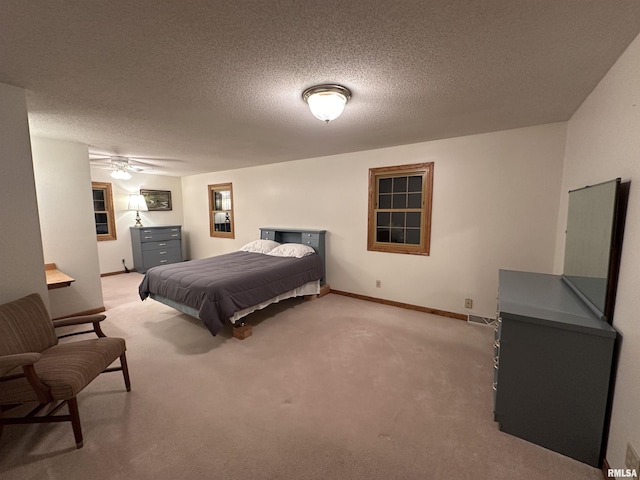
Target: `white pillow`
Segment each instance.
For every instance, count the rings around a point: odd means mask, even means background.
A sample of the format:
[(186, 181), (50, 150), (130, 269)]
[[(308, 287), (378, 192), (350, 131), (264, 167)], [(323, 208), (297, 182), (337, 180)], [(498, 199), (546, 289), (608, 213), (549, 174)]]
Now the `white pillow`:
[(275, 248), (268, 253), (268, 255), (278, 256), (283, 257), (292, 257), (301, 258), (308, 255), (315, 253), (315, 250), (311, 247), (306, 245), (294, 243), (285, 243)]
[(267, 240), (259, 239), (249, 243), (245, 245), (239, 249), (240, 251), (256, 253), (261, 253), (265, 254), (271, 251), (277, 247), (281, 244), (272, 240)]

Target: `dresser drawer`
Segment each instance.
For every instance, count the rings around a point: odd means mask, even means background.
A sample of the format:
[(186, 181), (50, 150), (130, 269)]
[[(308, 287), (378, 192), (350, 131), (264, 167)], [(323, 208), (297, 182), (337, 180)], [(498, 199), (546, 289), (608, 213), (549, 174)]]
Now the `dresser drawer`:
[(182, 260), (181, 248), (171, 247), (173, 248), (160, 249), (145, 251), (143, 251), (143, 264), (145, 269), (153, 266), (179, 262)]
[(140, 241), (143, 242), (164, 241), (162, 240), (181, 239), (181, 229), (177, 227), (169, 227), (165, 228), (151, 228), (147, 229), (143, 228), (140, 232)]
[(172, 248), (176, 248), (181, 249), (181, 239), (174, 239), (172, 240), (154, 241), (142, 242), (141, 245), (142, 251), (145, 252), (155, 250), (164, 250)]

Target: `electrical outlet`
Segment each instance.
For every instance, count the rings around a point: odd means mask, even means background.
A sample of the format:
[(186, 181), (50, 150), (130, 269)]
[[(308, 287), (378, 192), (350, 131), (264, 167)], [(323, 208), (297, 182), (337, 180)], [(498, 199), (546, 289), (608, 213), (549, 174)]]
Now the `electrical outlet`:
[(473, 300), (469, 298), (466, 298), (464, 304), (465, 308), (470, 309), (472, 308), (473, 304)]
[(625, 460), (625, 464), (627, 468), (634, 470), (638, 473), (640, 470), (640, 458), (636, 452), (633, 448), (630, 443), (628, 443), (626, 453)]
[(381, 282), (380, 280), (376, 280), (375, 284), (376, 288), (381, 288)]

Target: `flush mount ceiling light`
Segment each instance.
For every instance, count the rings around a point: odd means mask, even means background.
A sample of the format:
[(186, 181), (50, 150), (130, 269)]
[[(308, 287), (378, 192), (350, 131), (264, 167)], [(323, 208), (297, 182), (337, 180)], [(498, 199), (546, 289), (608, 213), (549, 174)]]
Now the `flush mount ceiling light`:
[(315, 117), (323, 121), (328, 122), (335, 119), (340, 116), (344, 109), (347, 102), (351, 97), (351, 91), (343, 86), (332, 84), (324, 84), (311, 87), (305, 90), (302, 95), (303, 99), (307, 102), (312, 113)]

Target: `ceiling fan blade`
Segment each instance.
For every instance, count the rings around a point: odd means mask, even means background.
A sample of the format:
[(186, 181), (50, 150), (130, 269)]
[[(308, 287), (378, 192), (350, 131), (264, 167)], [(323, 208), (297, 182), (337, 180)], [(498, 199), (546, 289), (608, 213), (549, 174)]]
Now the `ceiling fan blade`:
[[(143, 157), (130, 157), (122, 155), (111, 154), (107, 154), (99, 152), (89, 152), (89, 161), (94, 165), (101, 164), (113, 169), (120, 169), (138, 173), (155, 170), (156, 166), (145, 161), (147, 159)], [(153, 159), (149, 158), (149, 160), (161, 161), (163, 160)]]
[(106, 161), (110, 161), (110, 157), (108, 156), (99, 156), (91, 155), (90, 153), (89, 160), (92, 162)]
[(147, 162), (146, 160), (151, 160), (160, 161), (157, 159), (149, 159), (138, 157), (129, 157), (129, 164), (134, 166), (137, 165), (143, 167), (141, 168), (153, 169), (154, 165)]

